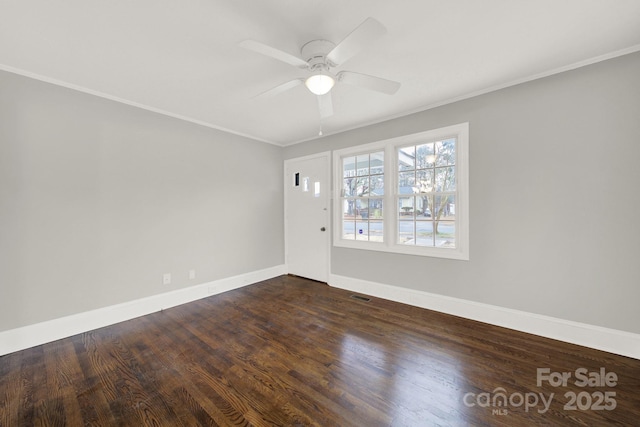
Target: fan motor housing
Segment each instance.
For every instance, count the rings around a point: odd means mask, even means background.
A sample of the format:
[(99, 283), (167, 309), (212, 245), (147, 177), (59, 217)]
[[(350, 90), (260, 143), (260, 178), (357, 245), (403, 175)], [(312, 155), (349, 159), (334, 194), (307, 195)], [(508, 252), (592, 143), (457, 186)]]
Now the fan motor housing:
[(311, 70), (318, 67), (320, 65), (324, 66), (329, 65), (326, 60), (327, 55), (335, 46), (335, 44), (326, 40), (313, 40), (302, 46), (301, 51), (302, 59), (307, 61)]

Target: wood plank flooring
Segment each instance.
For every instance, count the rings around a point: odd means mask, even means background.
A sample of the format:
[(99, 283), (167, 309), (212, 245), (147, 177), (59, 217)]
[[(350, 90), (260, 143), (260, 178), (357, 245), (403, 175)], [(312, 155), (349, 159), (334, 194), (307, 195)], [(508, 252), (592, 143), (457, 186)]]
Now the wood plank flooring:
[[(352, 293), (298, 277), (284, 276), (126, 322), (0, 357), (0, 426), (198, 426), (529, 426), (534, 425), (625, 426), (640, 425), (640, 361), (379, 299), (367, 301), (351, 298)], [(609, 384), (580, 387), (581, 367), (590, 373), (612, 372), (616, 377), (615, 386), (609, 374)], [(550, 380), (537, 384), (537, 368), (548, 369)], [(564, 372), (572, 373), (565, 386), (554, 382)]]

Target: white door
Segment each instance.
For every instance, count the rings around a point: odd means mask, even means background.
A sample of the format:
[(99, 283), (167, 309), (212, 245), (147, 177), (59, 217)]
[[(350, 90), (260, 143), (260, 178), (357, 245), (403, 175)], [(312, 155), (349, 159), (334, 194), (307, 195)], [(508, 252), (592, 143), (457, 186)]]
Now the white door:
[(285, 243), (286, 261), (289, 273), (300, 276), (324, 282), (328, 282), (329, 264), (330, 235), (329, 225), (330, 191), (329, 180), (330, 152), (285, 161)]

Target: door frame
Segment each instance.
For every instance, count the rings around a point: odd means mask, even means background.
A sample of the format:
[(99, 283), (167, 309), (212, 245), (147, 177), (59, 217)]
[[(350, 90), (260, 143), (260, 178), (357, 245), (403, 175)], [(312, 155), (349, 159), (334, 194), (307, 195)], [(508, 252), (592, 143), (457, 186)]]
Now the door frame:
[(326, 272), (327, 284), (331, 275), (331, 248), (333, 235), (332, 230), (332, 203), (333, 199), (332, 194), (333, 193), (331, 164), (332, 155), (332, 151), (326, 151), (309, 155), (284, 160), (283, 169), (284, 204), (283, 208), (284, 218), (284, 260), (287, 273), (290, 274), (288, 263), (289, 250), (288, 245), (289, 234), (288, 211), (288, 193), (291, 187), (290, 177), (288, 175), (287, 169), (290, 164), (300, 161), (311, 160), (321, 158), (325, 160), (324, 165), (326, 169), (327, 187), (324, 196), (327, 208), (327, 241), (325, 249), (326, 257)]

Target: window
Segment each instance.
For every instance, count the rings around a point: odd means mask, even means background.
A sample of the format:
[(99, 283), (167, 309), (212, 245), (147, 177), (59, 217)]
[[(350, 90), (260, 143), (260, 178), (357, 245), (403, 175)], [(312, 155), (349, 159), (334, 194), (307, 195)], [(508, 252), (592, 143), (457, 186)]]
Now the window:
[(345, 247), (468, 260), (468, 123), (448, 127), (336, 151), (334, 155), (335, 186), (336, 202), (334, 206), (334, 246)]
[(421, 246), (455, 248), (455, 214), (456, 160), (455, 156), (457, 137), (398, 148), (396, 152), (398, 161), (398, 189), (396, 198), (398, 209), (398, 226), (397, 243)]
[(378, 242), (382, 242), (383, 238), (384, 172), (384, 151), (379, 152), (367, 153), (342, 158), (342, 195), (341, 199), (342, 213), (342, 239)]

